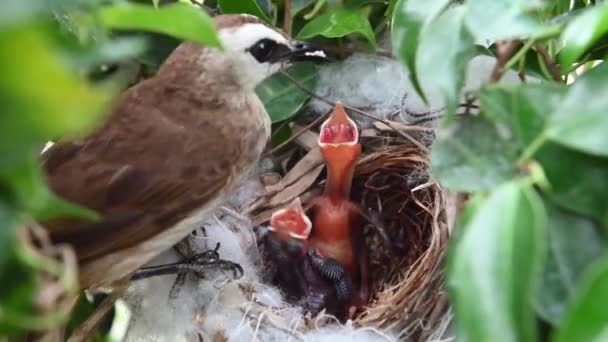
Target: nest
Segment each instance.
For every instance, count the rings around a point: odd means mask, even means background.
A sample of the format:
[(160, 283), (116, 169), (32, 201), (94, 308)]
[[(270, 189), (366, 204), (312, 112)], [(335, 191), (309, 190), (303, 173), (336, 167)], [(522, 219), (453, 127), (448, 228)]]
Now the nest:
[[(371, 289), (373, 297), (369, 304), (354, 320), (354, 325), (376, 328), (394, 333), (400, 339), (408, 338), (419, 342), (441, 337), (447, 328), (451, 316), (443, 288), (442, 265), (449, 234), (444, 195), (440, 186), (429, 177), (428, 147), (433, 138), (431, 129), (404, 125), (394, 122), (389, 125), (380, 123), (361, 132), (361, 142), (364, 152), (357, 165), (353, 182), (352, 197), (354, 202), (377, 213), (391, 241), (395, 241), (395, 248), (389, 249), (383, 245), (379, 230), (369, 224), (364, 230), (370, 259)], [(265, 196), (254, 203), (244, 212), (254, 217), (254, 223), (265, 224), (274, 210), (283, 206), (298, 195), (305, 204), (322, 191), (325, 179), (323, 162), (316, 143), (318, 134), (308, 128), (294, 127), (292, 138), (296, 146), (282, 154), (279, 160), (285, 174), (281, 179), (274, 175), (268, 175), (269, 182)]]

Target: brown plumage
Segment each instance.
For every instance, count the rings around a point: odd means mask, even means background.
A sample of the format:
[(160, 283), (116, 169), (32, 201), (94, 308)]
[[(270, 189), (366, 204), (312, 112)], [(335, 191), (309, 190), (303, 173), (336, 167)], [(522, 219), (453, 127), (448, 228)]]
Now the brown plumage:
[[(80, 141), (60, 142), (51, 147), (42, 157), (50, 186), (56, 193), (66, 199), (95, 210), (103, 216), (101, 222), (94, 224), (64, 220), (45, 223), (54, 241), (71, 243), (76, 250), (81, 268), (80, 280), (83, 287), (108, 285), (129, 275), (164, 250), (169, 248), (188, 234), (203, 217), (225, 200), (235, 189), (242, 177), (253, 170), (270, 134), (270, 121), (264, 108), (251, 87), (243, 85), (238, 64), (231, 61), (227, 54), (191, 43), (184, 43), (174, 51), (155, 76), (138, 84), (124, 92), (116, 101), (104, 125)], [(215, 17), (217, 30), (231, 31), (246, 23), (259, 24), (258, 20), (250, 16), (230, 15)]]

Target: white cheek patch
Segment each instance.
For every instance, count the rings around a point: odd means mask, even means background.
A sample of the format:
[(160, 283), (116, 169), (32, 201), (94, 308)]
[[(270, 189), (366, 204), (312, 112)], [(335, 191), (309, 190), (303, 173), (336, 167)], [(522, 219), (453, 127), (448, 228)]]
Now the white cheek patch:
[(238, 27), (228, 28), (220, 31), (219, 36), (225, 49), (225, 53), (230, 56), (238, 71), (238, 76), (242, 84), (248, 88), (253, 88), (262, 81), (279, 70), (281, 66), (276, 63), (260, 63), (246, 50), (257, 42), (262, 39), (271, 39), (279, 43), (289, 45), (288, 39), (280, 33), (262, 24), (256, 23), (249, 23)]
[(243, 52), (258, 41), (265, 38), (272, 39), (279, 43), (289, 44), (288, 40), (280, 33), (262, 24), (254, 23), (249, 23), (238, 27), (226, 29), (219, 32), (219, 36), (225, 48), (230, 51)]

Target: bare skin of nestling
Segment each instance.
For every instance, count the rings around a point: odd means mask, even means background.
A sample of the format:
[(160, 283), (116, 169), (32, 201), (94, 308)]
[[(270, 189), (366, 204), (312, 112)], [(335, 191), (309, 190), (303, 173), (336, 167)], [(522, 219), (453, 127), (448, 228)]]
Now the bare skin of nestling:
[(289, 38), (249, 15), (222, 15), (213, 18), (225, 51), (203, 47), (193, 43), (185, 43), (178, 47), (161, 67), (157, 75), (130, 88), (117, 99), (105, 123), (94, 132), (78, 141), (59, 142), (44, 153), (42, 160), (52, 190), (62, 197), (98, 212), (102, 218), (100, 222), (91, 223), (69, 220), (57, 220), (45, 223), (54, 241), (71, 243), (76, 251), (80, 267), (80, 282), (83, 287), (110, 286), (129, 277), (132, 273), (185, 237), (212, 211), (232, 194), (245, 176), (252, 172), (267, 142), (270, 132), (270, 121), (264, 107), (254, 92), (255, 86), (296, 57), (302, 60), (304, 48), (293, 43)]
[(347, 115), (341, 103), (338, 103), (331, 117), (322, 124), (319, 139), (319, 145), (327, 166), (328, 176), (325, 193), (314, 200), (311, 209), (313, 213), (313, 233), (311, 239), (311, 244), (321, 257), (334, 259), (345, 269), (355, 288), (355, 293), (348, 308), (347, 316), (352, 317), (357, 309), (368, 303), (368, 278), (366, 249), (362, 232), (362, 227), (364, 216), (359, 207), (350, 200), (350, 192), (355, 165), (361, 153), (361, 146), (358, 142), (358, 129), (355, 123)]

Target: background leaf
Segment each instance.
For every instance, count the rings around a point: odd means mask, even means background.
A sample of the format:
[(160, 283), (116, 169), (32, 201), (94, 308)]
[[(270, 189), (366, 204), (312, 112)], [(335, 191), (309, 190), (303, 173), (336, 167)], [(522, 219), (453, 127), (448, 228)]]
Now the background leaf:
[(112, 29), (143, 30), (154, 32), (167, 34), (181, 39), (196, 42), (200, 44), (221, 48), (221, 43), (218, 37), (211, 18), (202, 10), (194, 6), (186, 4), (178, 3), (163, 6), (156, 9), (152, 6), (125, 3), (107, 7), (100, 10), (100, 15), (105, 26)]
[(253, 15), (270, 24), (271, 24), (271, 20), (261, 7), (256, 0), (240, 0), (236, 1), (232, 0), (218, 0), (218, 6), (223, 13), (245, 13)]
[(428, 104), (428, 101), (420, 84), (419, 77), (417, 71), (417, 53), (420, 42), (420, 35), (425, 24), (430, 21), (442, 11), (448, 4), (450, 0), (432, 0), (426, 1), (404, 0), (396, 0), (395, 7), (393, 11), (392, 24), (391, 40), (395, 54), (401, 59), (409, 71), (409, 76), (412, 84), (421, 98)]
[(548, 135), (552, 140), (587, 153), (608, 157), (608, 115), (605, 114), (608, 107), (608, 98), (604, 95), (608, 93), (608, 63), (603, 63), (586, 73), (575, 82), (564, 99), (550, 119), (548, 125)]
[(596, 42), (608, 31), (608, 3), (600, 3), (586, 11), (569, 22), (562, 35), (564, 47), (560, 54), (560, 61), (561, 67), (564, 72), (569, 70), (571, 65), (580, 57)]
[(460, 227), (464, 232), (458, 244), (450, 246), (456, 250), (451, 253), (450, 267), (448, 271), (450, 293), (456, 312), (456, 329), (458, 340), (469, 341), (494, 341), (498, 335), (501, 341), (535, 341), (537, 334), (532, 305), (533, 295), (536, 291), (541, 270), (544, 262), (546, 219), (542, 203), (531, 187), (520, 182), (509, 182), (495, 189), (481, 205), (465, 227)]
[[(277, 74), (266, 80), (256, 88), (256, 92), (262, 101), (273, 123), (285, 120), (295, 115), (298, 111), (311, 96), (304, 92), (283, 75)], [(317, 67), (313, 64), (305, 63), (295, 65), (288, 70), (289, 74), (309, 89), (315, 89), (317, 78)]]
[[(475, 52), (473, 38), (463, 25), (465, 6), (452, 6), (433, 21), (423, 30), (421, 42), (418, 53), (419, 59), (418, 74), (421, 79), (425, 89), (439, 89), (446, 99), (449, 115), (455, 112), (457, 104), (460, 98), (468, 62), (473, 56)], [(440, 45), (436, 41), (442, 41), (445, 43)]]
[(558, 330), (555, 341), (560, 342), (583, 341), (605, 341), (608, 337), (608, 308), (605, 304), (608, 299), (608, 259), (604, 258), (593, 266), (585, 275), (581, 289), (572, 303), (562, 325)]
[(377, 45), (374, 32), (367, 18), (361, 14), (357, 12), (346, 10), (340, 10), (338, 11), (325, 13), (307, 23), (299, 32), (297, 36), (298, 39), (308, 39), (319, 35), (331, 38), (342, 37), (352, 33), (358, 33), (368, 40), (375, 49)]

